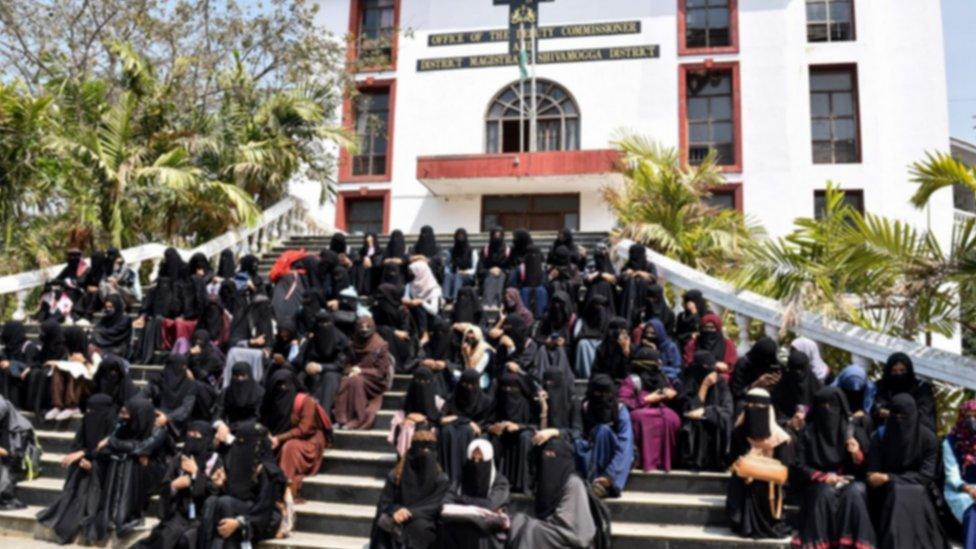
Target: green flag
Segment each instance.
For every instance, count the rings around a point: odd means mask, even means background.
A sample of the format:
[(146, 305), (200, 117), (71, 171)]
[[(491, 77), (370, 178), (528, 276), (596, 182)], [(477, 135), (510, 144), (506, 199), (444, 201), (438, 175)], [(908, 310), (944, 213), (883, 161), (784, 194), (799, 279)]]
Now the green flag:
[(528, 68), (528, 57), (526, 49), (523, 42), (523, 46), (519, 53), (519, 61), (520, 79), (525, 80), (529, 77)]

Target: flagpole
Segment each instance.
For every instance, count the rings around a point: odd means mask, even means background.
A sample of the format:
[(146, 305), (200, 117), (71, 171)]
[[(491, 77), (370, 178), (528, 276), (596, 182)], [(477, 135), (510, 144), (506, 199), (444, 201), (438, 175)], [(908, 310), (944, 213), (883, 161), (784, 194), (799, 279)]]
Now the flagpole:
[[(525, 136), (524, 132), (525, 114), (525, 79), (520, 73), (520, 103), (519, 134), (519, 152), (525, 152)], [(525, 50), (524, 23), (520, 23), (519, 28), (520, 52), (519, 59)]]
[(532, 35), (532, 70), (531, 77), (532, 81), (531, 85), (532, 95), (531, 100), (530, 140), (530, 150), (534, 152), (538, 150), (537, 121), (537, 108), (538, 104), (537, 97), (536, 67), (537, 53), (537, 24), (533, 24), (531, 29)]

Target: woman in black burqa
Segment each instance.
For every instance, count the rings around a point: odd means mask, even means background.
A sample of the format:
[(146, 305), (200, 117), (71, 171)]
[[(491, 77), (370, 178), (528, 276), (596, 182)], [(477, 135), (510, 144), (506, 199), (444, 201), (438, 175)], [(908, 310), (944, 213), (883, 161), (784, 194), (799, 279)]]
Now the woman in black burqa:
[(898, 352), (889, 356), (886, 362), (881, 380), (876, 384), (877, 389), (871, 414), (875, 425), (883, 425), (890, 411), (891, 404), (895, 396), (899, 394), (908, 394), (914, 399), (918, 412), (920, 421), (923, 426), (934, 432), (936, 428), (936, 402), (931, 384), (918, 378), (915, 373), (912, 361), (905, 353)]
[(477, 370), (467, 368), (462, 373), (453, 393), (444, 405), (440, 422), (439, 442), (440, 464), (454, 485), (460, 480), (462, 467), (465, 460), (465, 452), (471, 442), (487, 430), (493, 409), (492, 398), (480, 388), (480, 375)]
[(449, 488), (449, 480), (437, 464), (437, 445), (436, 438), (431, 431), (420, 431), (414, 434), (410, 448), (387, 478), (378, 503), (369, 544), (371, 549), (426, 549), (434, 546), (437, 538), (437, 519), (445, 496)]
[(888, 415), (885, 420), (883, 435), (880, 430), (873, 435), (868, 453), (867, 481), (872, 512), (879, 536), (878, 545), (879, 549), (942, 549), (949, 547), (931, 496), (935, 487), (938, 462), (938, 441), (934, 433), (923, 424), (915, 401), (908, 393), (898, 393), (887, 404)]
[(100, 442), (96, 448), (107, 455), (104, 485), (96, 519), (98, 533), (114, 533), (121, 538), (142, 524), (151, 496), (158, 492), (165, 470), (167, 461), (172, 453), (172, 441), (166, 426), (155, 426), (155, 410), (150, 400), (138, 395), (126, 401), (119, 413), (119, 423), (114, 432)]
[(843, 392), (837, 387), (825, 387), (816, 392), (806, 427), (798, 439), (797, 460), (792, 472), (794, 478), (803, 490), (798, 538), (801, 549), (847, 545), (858, 547), (876, 547), (876, 537), (867, 506), (866, 486), (863, 481), (866, 465), (866, 440), (852, 442), (852, 429), (849, 423), (850, 412)]
[(538, 391), (532, 378), (525, 373), (511, 371), (507, 366), (505, 371), (500, 377), (496, 391), (494, 415), (489, 430), (501, 472), (511, 481), (513, 491), (525, 492), (531, 488), (530, 453), (533, 445), (532, 438), (539, 424), (539, 411), (535, 401)]
[(322, 406), (330, 414), (341, 380), (344, 366), (351, 352), (348, 338), (336, 326), (330, 313), (326, 311), (319, 311), (310, 334), (304, 344), (300, 362), (303, 366), (303, 371), (298, 374), (298, 381)]
[(197, 531), (207, 498), (216, 492), (211, 476), (216, 469), (224, 466), (214, 447), (214, 431), (209, 422), (196, 420), (187, 424), (185, 441), (182, 451), (169, 460), (160, 495), (160, 521), (153, 529), (149, 536), (135, 545), (141, 549), (168, 549), (197, 547)]
[(198, 546), (213, 549), (233, 549), (242, 547), (244, 543), (252, 544), (274, 537), (281, 523), (282, 515), (276, 503), (282, 500), (286, 486), (287, 480), (275, 462), (270, 447), (270, 437), (266, 428), (255, 422), (246, 422), (237, 429), (234, 440), (221, 449), (223, 468), (216, 470), (211, 479), (218, 492), (207, 499), (198, 533)]
[[(507, 528), (508, 518), (506, 512), (510, 497), (510, 487), (506, 478), (495, 470), (493, 448), (489, 442), (483, 439), (476, 439), (468, 445), (459, 477), (459, 481), (446, 496), (441, 516), (440, 546), (461, 549), (501, 549), (505, 546), (503, 537), (499, 535)], [(462, 509), (479, 511), (478, 515), (455, 514)]]
[(681, 464), (694, 470), (719, 470), (724, 468), (726, 455), (728, 451), (734, 415), (734, 407), (730, 389), (725, 381), (715, 370), (716, 358), (709, 351), (697, 351), (694, 356), (694, 361), (682, 372), (680, 390), (676, 400), (683, 418), (683, 424), (678, 434), (678, 448)]
[(187, 355), (171, 353), (167, 358), (162, 372), (151, 379), (148, 388), (148, 396), (153, 402), (157, 409), (175, 429), (180, 434), (195, 408), (197, 394), (196, 383), (189, 375)]
[(95, 394), (88, 399), (86, 412), (72, 442), (69, 453), (62, 458), (61, 467), (68, 469), (67, 476), (57, 500), (37, 515), (37, 521), (52, 530), (59, 544), (71, 543), (80, 532), (86, 543), (105, 538), (107, 532), (97, 529), (96, 512), (102, 497), (108, 462), (104, 455), (99, 455), (97, 445), (114, 430), (117, 422), (117, 407), (110, 396), (103, 394)]

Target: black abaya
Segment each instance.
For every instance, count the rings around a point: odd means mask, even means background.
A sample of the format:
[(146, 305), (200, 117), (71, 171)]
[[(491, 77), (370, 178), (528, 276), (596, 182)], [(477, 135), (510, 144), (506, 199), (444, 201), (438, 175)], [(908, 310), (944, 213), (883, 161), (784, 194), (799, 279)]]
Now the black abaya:
[(693, 362), (684, 371), (681, 378), (681, 390), (676, 399), (682, 414), (701, 409), (705, 414), (699, 419), (685, 418), (678, 434), (679, 461), (685, 466), (695, 470), (719, 470), (723, 468), (728, 450), (733, 422), (733, 403), (729, 387), (721, 376), (716, 376), (715, 381), (708, 389), (704, 401), (699, 397), (700, 388), (706, 377), (715, 371), (715, 358), (706, 351), (700, 351), (695, 354)]

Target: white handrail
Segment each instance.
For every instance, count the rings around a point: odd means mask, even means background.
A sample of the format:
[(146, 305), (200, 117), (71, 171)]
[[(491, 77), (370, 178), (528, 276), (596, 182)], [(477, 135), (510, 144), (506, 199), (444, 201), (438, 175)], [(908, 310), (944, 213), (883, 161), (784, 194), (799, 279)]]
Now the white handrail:
[[(886, 335), (845, 322), (830, 319), (818, 314), (805, 312), (798, 315), (789, 327), (790, 331), (818, 342), (851, 353), (856, 362), (863, 364), (872, 361), (883, 363), (893, 352), (904, 352), (912, 359), (915, 370), (919, 375), (976, 390), (976, 360), (924, 345), (918, 342)], [(709, 302), (720, 308), (733, 311), (742, 322), (737, 321), (741, 326), (749, 319), (759, 320), (767, 326), (767, 332), (777, 331), (784, 323), (784, 307), (776, 300), (745, 290), (741, 290), (730, 284), (648, 249), (647, 254), (665, 280), (683, 290), (698, 289)], [(630, 242), (618, 243), (617, 252), (625, 254)], [(744, 343), (748, 340), (744, 329), (739, 340)]]
[[(287, 197), (264, 211), (253, 225), (232, 230), (190, 250), (176, 249), (185, 260), (196, 253), (202, 253), (211, 259), (225, 249), (237, 247), (237, 252), (253, 251), (260, 252), (265, 250), (271, 243), (287, 237), (298, 231), (305, 232), (311, 231), (318, 232), (317, 228), (309, 225), (302, 203), (293, 197)], [(46, 268), (0, 277), (0, 295), (17, 293), (17, 308), (13, 315), (14, 319), (23, 319), (27, 315), (24, 309), (27, 295), (30, 290), (41, 286), (56, 276), (65, 267), (63, 263)], [(160, 243), (150, 243), (122, 250), (121, 254), (127, 264), (136, 268), (146, 261), (154, 262), (151, 277), (155, 277), (156, 268), (168, 246)]]

